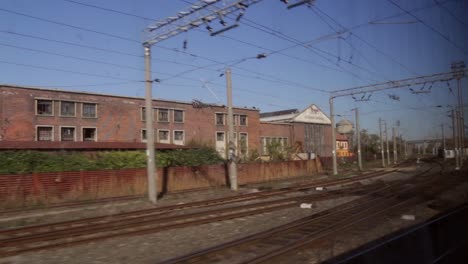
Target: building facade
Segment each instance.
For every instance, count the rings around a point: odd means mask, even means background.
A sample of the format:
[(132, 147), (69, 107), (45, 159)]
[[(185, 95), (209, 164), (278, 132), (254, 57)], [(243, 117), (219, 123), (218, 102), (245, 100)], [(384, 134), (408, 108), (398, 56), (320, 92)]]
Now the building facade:
[(331, 120), (315, 105), (313, 104), (301, 111), (294, 109), (265, 113), (260, 113), (260, 119), (263, 127), (261, 133), (262, 140), (261, 144), (263, 151), (269, 142), (269, 138), (280, 137), (288, 137), (289, 144), (293, 146), (295, 153), (305, 153), (323, 156), (330, 156), (332, 151), (331, 138)]
[[(72, 142), (109, 142), (146, 142), (146, 137), (145, 103), (143, 98), (139, 98), (44, 89), (3, 85), (0, 89), (0, 141), (23, 141)], [(227, 139), (227, 108), (221, 105), (205, 104), (198, 102), (183, 102), (163, 100), (153, 100), (153, 111), (155, 135), (155, 142), (166, 144), (186, 145), (191, 142), (215, 146), (220, 153), (225, 154)], [(245, 153), (250, 148), (257, 148), (259, 135), (259, 110), (246, 108), (234, 108), (234, 116), (236, 145)]]
[[(105, 149), (105, 147), (137, 145), (142, 149), (146, 140), (145, 102), (143, 98), (99, 94), (8, 85), (0, 85), (0, 149), (7, 145), (9, 149), (29, 143), (34, 146), (53, 146), (57, 148), (86, 149)], [(301, 111), (291, 110), (260, 114), (258, 109), (234, 107), (234, 139), (238, 156), (247, 156), (252, 149), (263, 155), (267, 155), (266, 146), (272, 142), (277, 142), (283, 146), (292, 146), (295, 153), (312, 153), (322, 156), (331, 156), (331, 127), (329, 118), (314, 104)], [(226, 158), (228, 142), (227, 109), (225, 105), (207, 104), (198, 101), (187, 102), (153, 99), (154, 134), (157, 147), (162, 148), (169, 146), (206, 145), (213, 147)]]

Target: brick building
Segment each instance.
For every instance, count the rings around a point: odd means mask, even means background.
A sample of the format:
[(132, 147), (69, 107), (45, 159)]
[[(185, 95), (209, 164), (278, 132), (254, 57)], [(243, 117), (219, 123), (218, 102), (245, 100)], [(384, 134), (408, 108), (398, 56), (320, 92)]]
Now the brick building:
[(294, 147), (297, 153), (311, 153), (322, 156), (330, 156), (332, 147), (331, 143), (331, 120), (315, 105), (313, 104), (301, 111), (296, 109), (292, 109), (274, 112), (260, 113), (261, 129), (261, 141), (262, 151), (265, 152), (265, 146), (272, 140), (278, 140), (278, 138), (288, 141), (290, 145)]
[[(0, 149), (48, 148), (69, 149), (122, 149), (144, 149), (146, 139), (145, 108), (144, 98), (97, 94), (86, 92), (79, 92), (7, 85), (0, 85)], [(330, 120), (317, 106), (312, 105), (300, 112), (296, 110), (264, 113), (260, 119), (259, 109), (234, 107), (235, 139), (239, 156), (246, 155), (252, 148), (267, 156), (266, 145), (274, 140), (284, 145), (294, 146), (296, 152), (304, 152), (315, 153), (322, 156), (329, 156), (331, 152), (330, 142)], [(226, 106), (196, 102), (185, 102), (154, 99), (153, 103), (155, 138), (156, 148), (172, 148), (176, 146), (187, 146), (191, 142), (213, 146), (225, 157), (228, 139), (227, 110)]]

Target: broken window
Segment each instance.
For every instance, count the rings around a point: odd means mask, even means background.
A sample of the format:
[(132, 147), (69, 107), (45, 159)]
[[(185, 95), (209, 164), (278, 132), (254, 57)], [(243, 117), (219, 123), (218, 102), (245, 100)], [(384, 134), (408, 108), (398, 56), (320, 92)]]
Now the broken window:
[(63, 101), (61, 101), (60, 104), (60, 115), (63, 116), (67, 116), (71, 117), (75, 116), (75, 102)]
[(184, 121), (184, 111), (182, 110), (174, 110), (174, 122), (181, 123), (185, 122)]
[(225, 124), (225, 120), (224, 116), (226, 116), (222, 113), (216, 113), (216, 125), (223, 125)]
[(83, 132), (82, 133), (83, 137), (83, 141), (96, 141), (97, 137), (96, 128), (83, 128)]
[(37, 141), (52, 141), (53, 139), (53, 127), (37, 127)]
[(62, 127), (61, 130), (61, 141), (75, 141), (75, 128), (73, 127)]
[(36, 103), (36, 111), (37, 115), (53, 115), (53, 101), (51, 100), (37, 100)]
[(82, 116), (88, 118), (96, 118), (97, 116), (97, 104), (93, 103), (83, 103)]

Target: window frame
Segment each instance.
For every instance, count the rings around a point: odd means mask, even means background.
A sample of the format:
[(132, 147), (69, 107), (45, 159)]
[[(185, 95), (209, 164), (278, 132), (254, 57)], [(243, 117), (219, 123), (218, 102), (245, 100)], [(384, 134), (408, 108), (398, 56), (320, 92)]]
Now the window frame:
[[(53, 99), (43, 98), (36, 98), (35, 101), (35, 114), (38, 116), (54, 116), (55, 112), (55, 103)], [(50, 101), (51, 103), (51, 114), (40, 114), (38, 110), (39, 102), (40, 101)]]
[[(240, 154), (244, 154), (246, 155), (248, 154), (249, 146), (249, 137), (247, 132), (239, 132), (239, 139), (238, 137), (239, 144), (238, 149)], [(245, 135), (245, 153), (241, 153), (242, 151), (243, 146), (242, 145), (242, 135)]]
[[(36, 125), (35, 128), (36, 135), (35, 137), (35, 141), (43, 141), (47, 142), (50, 141), (54, 141), (54, 126), (42, 125)], [(41, 128), (51, 128), (51, 139), (49, 140), (39, 140), (39, 131), (38, 129)]]
[[(180, 144), (181, 145), (185, 145), (185, 131), (183, 130), (173, 130), (173, 140), (174, 144), (179, 145), (175, 142), (180, 142), (183, 144)], [(177, 140), (176, 137), (176, 132), (182, 132), (182, 140)]]
[[(98, 118), (98, 104), (96, 103), (86, 102), (82, 102), (81, 111), (81, 117), (84, 118)], [(84, 115), (85, 111), (84, 112), (85, 104), (93, 104), (95, 109), (94, 112), (95, 112), (95, 116), (91, 117), (92, 116), (86, 116)]]
[[(61, 142), (76, 142), (76, 136), (77, 132), (76, 130), (76, 126), (60, 126), (59, 129), (59, 141)], [(62, 135), (62, 129), (64, 128), (73, 128), (74, 133), (73, 134), (73, 139), (72, 141), (66, 140), (64, 141)]]
[[(239, 126), (248, 126), (248, 115), (240, 114), (239, 117)], [(241, 119), (242, 121), (242, 117), (245, 117), (245, 124), (242, 124)]]
[[(140, 129), (140, 138), (141, 142), (147, 142), (147, 135), (146, 131), (148, 130), (144, 129)], [(145, 138), (143, 137), (144, 135), (145, 137)]]
[[(174, 123), (184, 123), (185, 121), (185, 111), (180, 109), (173, 109), (173, 112), (172, 119)], [(177, 121), (176, 118), (176, 111), (179, 112), (179, 110), (182, 114), (182, 121)]]
[[(215, 113), (215, 125), (220, 126), (224, 126), (226, 123), (226, 115), (225, 113), (217, 112), (219, 113)], [(222, 124), (218, 124), (218, 115), (222, 115), (222, 122), (223, 120)]]
[[(81, 130), (81, 141), (86, 142), (97, 142), (98, 140), (98, 131), (97, 127), (82, 127)], [(86, 129), (94, 129), (95, 133), (94, 131), (94, 140), (85, 140), (84, 137), (84, 130)]]
[[(170, 144), (171, 140), (171, 135), (170, 130), (166, 129), (158, 129), (157, 132), (157, 142), (160, 143), (166, 143)], [(164, 142), (161, 142), (160, 136), (159, 132), (167, 132), (167, 140), (164, 140)]]
[[(169, 123), (170, 121), (170, 112), (168, 108), (158, 108), (157, 111), (157, 121), (160, 122)], [(167, 111), (167, 120), (160, 120), (160, 114), (161, 110), (166, 111)]]
[[(217, 131), (216, 130), (215, 135), (216, 142), (225, 142), (226, 144), (227, 136), (225, 131), (224, 131)], [(218, 140), (218, 134), (223, 134), (223, 139), (222, 141)]]
[[(62, 117), (76, 117), (77, 111), (77, 102), (74, 101), (62, 100), (60, 101), (59, 102), (59, 116)], [(62, 104), (64, 103), (73, 103), (73, 115), (64, 115), (62, 111)]]

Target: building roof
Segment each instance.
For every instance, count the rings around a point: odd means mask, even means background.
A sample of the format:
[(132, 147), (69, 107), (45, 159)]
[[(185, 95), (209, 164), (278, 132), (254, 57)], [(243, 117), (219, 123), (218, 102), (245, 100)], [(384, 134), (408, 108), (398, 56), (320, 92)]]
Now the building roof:
[[(331, 124), (331, 120), (329, 119), (327, 115), (322, 112), (319, 107), (313, 104), (300, 112), (295, 109), (273, 112), (271, 113), (280, 113), (276, 115), (270, 113), (269, 117), (267, 112), (267, 116), (263, 118), (261, 113), (260, 122), (275, 122), (300, 123), (323, 124), (327, 124), (327, 125)], [(292, 110), (296, 110), (295, 112)]]
[[(0, 141), (0, 150), (60, 150), (64, 149), (71, 150), (146, 150), (146, 143), (136, 142), (74, 142), (52, 141)], [(190, 147), (178, 145), (170, 144), (156, 143), (155, 148), (159, 150), (180, 149), (190, 149)]]
[[(130, 99), (144, 100), (144, 97), (137, 97), (117, 95), (105, 94), (96, 93), (84, 91), (72, 91), (68, 90), (56, 89), (42, 87), (26, 86), (22, 86), (7, 84), (0, 84), (0, 88), (2, 87), (35, 90), (54, 92), (68, 93), (86, 95), (99, 96)], [(203, 103), (195, 99), (191, 102), (174, 100), (170, 100), (157, 98), (155, 100), (153, 97), (153, 101), (167, 102), (172, 103), (186, 104), (194, 106), (195, 104), (198, 105), (202, 104), (205, 106), (223, 107), (222, 108), (226, 107), (225, 105), (210, 103)], [(247, 107), (241, 107), (235, 106), (232, 108), (254, 111), (259, 111), (259, 109), (254, 107), (251, 108)]]
[(286, 115), (295, 114), (299, 112), (298, 109), (289, 109), (287, 110), (283, 110), (271, 112), (268, 112), (260, 113), (260, 117), (263, 118), (269, 117), (278, 116)]

